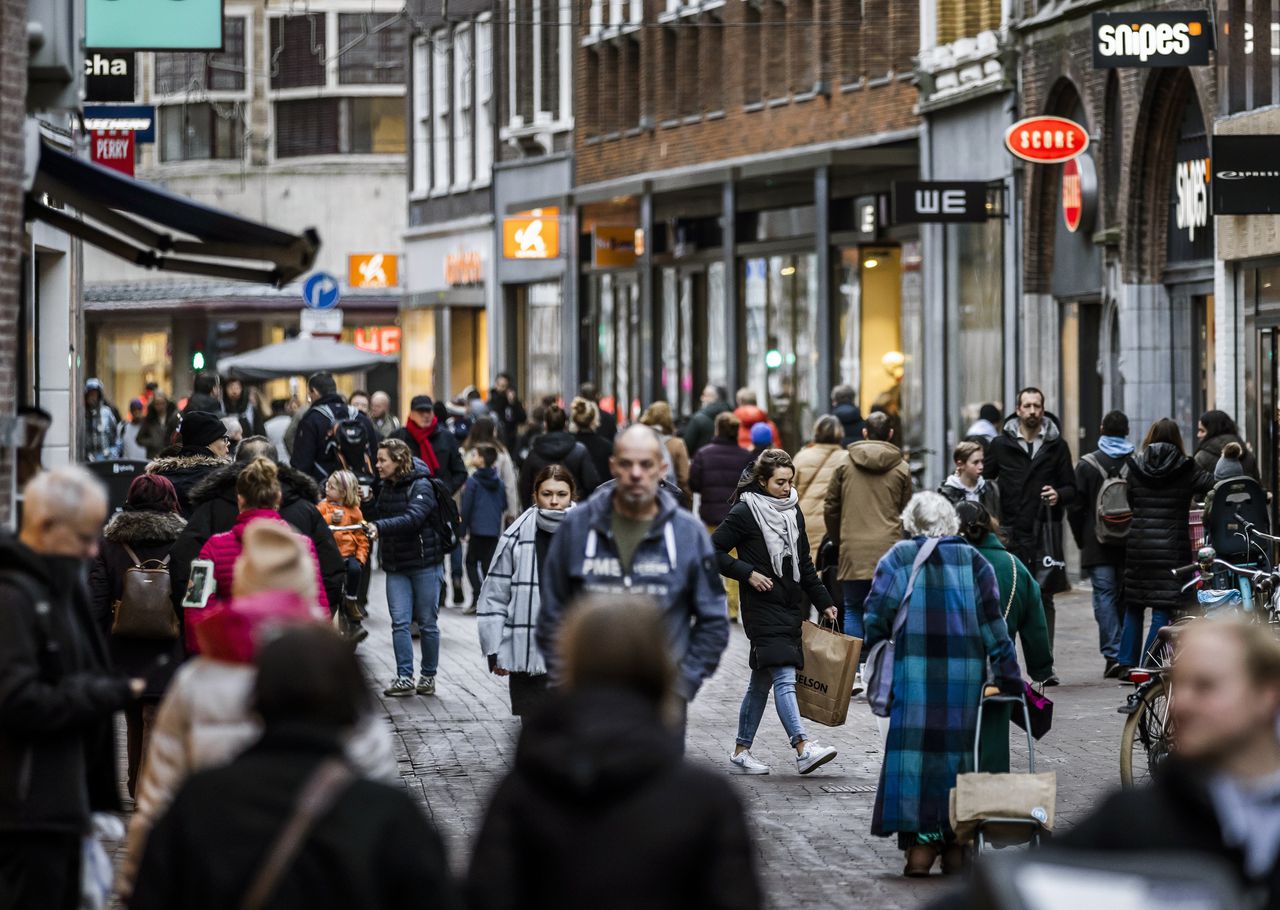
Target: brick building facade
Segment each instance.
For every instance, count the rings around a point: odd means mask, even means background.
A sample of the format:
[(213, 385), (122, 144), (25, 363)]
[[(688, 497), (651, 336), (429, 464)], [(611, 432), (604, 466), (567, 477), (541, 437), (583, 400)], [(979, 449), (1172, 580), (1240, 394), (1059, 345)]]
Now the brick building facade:
[[(23, 294), (21, 280), (24, 241), (23, 192), (22, 185), (27, 53), (27, 13), (25, 0), (4, 0), (0, 5), (0, 275), (7, 276), (0, 284), (0, 425), (15, 414), (20, 401), (20, 345), (24, 336), (20, 329), (20, 317)], [(0, 446), (0, 527), (12, 521), (15, 496), (12, 449), (5, 444)]]

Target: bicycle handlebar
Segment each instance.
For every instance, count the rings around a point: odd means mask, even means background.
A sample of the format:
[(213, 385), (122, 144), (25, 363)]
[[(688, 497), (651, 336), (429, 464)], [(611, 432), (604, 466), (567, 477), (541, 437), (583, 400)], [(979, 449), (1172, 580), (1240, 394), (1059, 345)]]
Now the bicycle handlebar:
[(1185, 575), (1200, 568), (1199, 563), (1194, 563), (1182, 566), (1170, 570), (1174, 576), (1180, 576)]

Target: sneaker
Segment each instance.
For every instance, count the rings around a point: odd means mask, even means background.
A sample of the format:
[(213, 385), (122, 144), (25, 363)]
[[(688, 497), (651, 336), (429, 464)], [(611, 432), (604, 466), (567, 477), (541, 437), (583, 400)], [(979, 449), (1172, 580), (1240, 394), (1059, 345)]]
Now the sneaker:
[(1055, 672), (1042, 682), (1044, 687), (1055, 687), (1060, 685), (1060, 681)]
[(420, 679), (416, 689), (417, 694), (423, 696), (434, 696), (436, 693), (436, 684), (434, 676), (422, 676)]
[(384, 691), (384, 696), (391, 697), (406, 697), (414, 694), (414, 686), (411, 678), (399, 677), (392, 682)]
[(465, 600), (465, 596), (462, 585), (461, 579), (454, 579), (452, 583), (453, 597), (452, 597), (454, 606), (463, 604)]
[(1123, 669), (1119, 663), (1115, 660), (1108, 658), (1105, 661), (1103, 679), (1110, 679), (1117, 678)]
[(798, 755), (796, 760), (798, 770), (801, 775), (806, 775), (834, 759), (837, 755), (837, 750), (832, 747), (821, 745), (815, 742), (809, 742), (806, 746), (804, 753)]
[(852, 689), (851, 697), (856, 697), (862, 694), (865, 688), (862, 672), (860, 669), (856, 674)]
[(753, 757), (749, 750), (745, 750), (737, 755), (730, 754), (730, 760), (732, 767), (732, 773), (747, 775), (768, 775), (771, 768)]

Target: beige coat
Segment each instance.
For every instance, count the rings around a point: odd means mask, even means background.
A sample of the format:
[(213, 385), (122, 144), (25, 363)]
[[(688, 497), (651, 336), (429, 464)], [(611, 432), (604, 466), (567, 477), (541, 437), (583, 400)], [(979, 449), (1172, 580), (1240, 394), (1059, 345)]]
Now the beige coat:
[(686, 444), (681, 438), (674, 436), (669, 436), (664, 439), (676, 477), (677, 484), (684, 497), (684, 505), (689, 508), (693, 501), (690, 478), (691, 461)]
[(837, 463), (825, 499), (824, 517), (827, 533), (839, 546), (838, 576), (841, 581), (872, 579), (878, 561), (902, 536), (901, 515), (912, 495), (912, 482), (909, 468), (900, 449), (890, 442), (865, 440), (847, 446), (847, 456)]
[[(228, 662), (200, 656), (181, 666), (158, 710), (137, 789), (136, 807), (129, 825), (126, 854), (116, 884), (121, 894), (130, 894), (150, 829), (164, 814), (183, 782), (196, 771), (228, 764), (258, 738), (262, 727), (249, 706), (257, 671), (253, 665)], [(354, 768), (366, 778), (394, 783), (399, 777), (390, 731), (383, 719), (370, 716), (350, 737), (345, 752)]]
[(795, 477), (794, 482), (810, 543), (812, 559), (816, 564), (825, 526), (824, 512), (826, 495), (837, 465), (845, 458), (842, 446), (835, 443), (810, 443), (794, 455)]

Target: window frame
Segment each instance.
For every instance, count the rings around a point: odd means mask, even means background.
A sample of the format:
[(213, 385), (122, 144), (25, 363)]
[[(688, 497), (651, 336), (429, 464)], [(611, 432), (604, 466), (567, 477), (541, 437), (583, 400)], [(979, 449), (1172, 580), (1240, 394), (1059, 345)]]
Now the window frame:
[[(187, 90), (163, 93), (158, 90), (156, 59), (161, 52), (152, 55), (150, 71), (146, 80), (146, 89), (157, 116), (156, 131), (155, 163), (160, 166), (178, 166), (193, 162), (208, 163), (230, 162), (240, 166), (246, 159), (245, 137), (249, 131), (244, 111), (252, 100), (257, 33), (253, 26), (252, 14), (247, 10), (224, 11), (223, 20), (239, 19), (243, 23), (244, 81), (241, 89), (211, 89), (207, 87), (197, 94)], [(190, 106), (205, 104), (217, 106), (239, 105), (241, 113), (240, 155), (231, 157), (189, 158), (166, 159), (163, 154), (164, 142), (164, 121), (175, 112)], [(179, 52), (186, 56), (210, 57), (209, 52)]]

